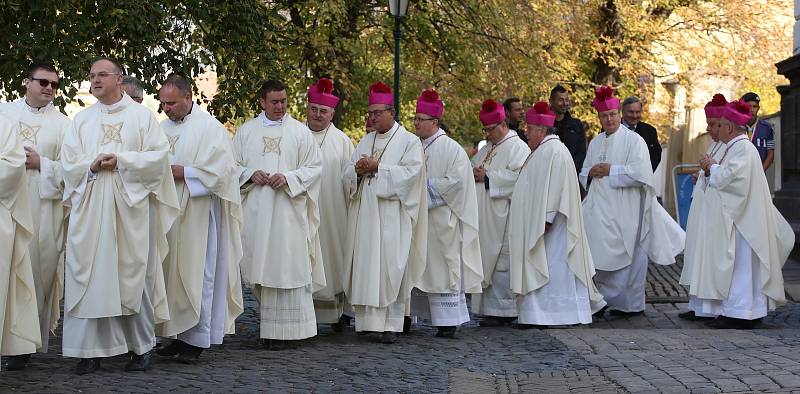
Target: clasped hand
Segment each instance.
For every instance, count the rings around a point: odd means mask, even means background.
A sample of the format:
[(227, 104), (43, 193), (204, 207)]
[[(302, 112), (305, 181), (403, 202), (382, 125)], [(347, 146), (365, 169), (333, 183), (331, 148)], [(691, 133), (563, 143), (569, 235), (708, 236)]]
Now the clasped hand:
[(706, 174), (706, 175), (710, 174), (710, 167), (714, 164), (716, 164), (716, 162), (710, 155), (706, 154), (705, 154), (700, 157), (700, 159), (699, 164), (701, 168)]
[(270, 174), (261, 170), (256, 170), (252, 175), (250, 179), (255, 184), (262, 186), (269, 186), (275, 189), (280, 188), (284, 186), (288, 183), (285, 176), (283, 174), (279, 173)]
[(600, 178), (611, 175), (610, 174), (611, 163), (598, 163), (592, 167), (589, 171), (589, 177), (594, 178)]
[(363, 155), (355, 164), (355, 171), (358, 176), (374, 173), (378, 171), (378, 162), (373, 158), (369, 156)]
[(116, 169), (117, 165), (117, 156), (114, 154), (99, 154), (90, 166), (91, 173), (97, 173), (102, 170), (103, 171), (112, 171)]

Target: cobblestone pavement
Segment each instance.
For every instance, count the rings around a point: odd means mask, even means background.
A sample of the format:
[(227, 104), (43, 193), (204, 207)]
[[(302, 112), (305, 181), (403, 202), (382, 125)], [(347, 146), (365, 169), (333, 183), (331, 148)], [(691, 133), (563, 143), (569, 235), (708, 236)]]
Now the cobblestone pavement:
[(0, 372), (0, 392), (310, 392), (403, 392), (512, 393), (721, 392), (800, 391), (800, 304), (789, 304), (770, 314), (760, 329), (747, 331), (706, 329), (702, 323), (682, 321), (676, 317), (685, 304), (649, 303), (645, 315), (626, 318), (607, 318), (587, 326), (522, 331), (509, 328), (479, 328), (474, 321), (461, 329), (455, 340), (434, 338), (432, 328), (421, 324), (393, 345), (378, 344), (376, 338), (355, 335), (351, 328), (337, 335), (326, 326), (320, 326), (320, 335), (283, 351), (266, 351), (259, 346), (255, 303), (248, 295), (246, 313), (239, 320), (236, 335), (202, 355), (200, 365), (187, 366), (159, 358), (149, 373), (123, 373), (124, 356), (104, 361), (100, 373), (79, 378), (72, 373), (77, 360), (61, 358), (58, 338), (53, 338), (51, 353), (34, 356), (28, 370), (21, 372)]
[(648, 264), (648, 279), (645, 290), (648, 302), (661, 303), (673, 303), (688, 302), (688, 295), (686, 289), (679, 284), (680, 276), (683, 264), (683, 255), (677, 257), (677, 263), (672, 265), (664, 266), (652, 263)]

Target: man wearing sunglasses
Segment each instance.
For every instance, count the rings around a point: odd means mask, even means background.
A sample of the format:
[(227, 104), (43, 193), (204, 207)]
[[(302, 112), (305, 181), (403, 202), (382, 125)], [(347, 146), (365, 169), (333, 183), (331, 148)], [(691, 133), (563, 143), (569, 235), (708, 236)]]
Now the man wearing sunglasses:
[(517, 306), (516, 295), (511, 291), (509, 241), (509, 211), (512, 194), (519, 172), (530, 152), (530, 148), (519, 138), (517, 132), (508, 128), (504, 108), (494, 100), (490, 99), (483, 102), (479, 117), (487, 142), (472, 159), (473, 177), (476, 187), (479, 222), (479, 233), (483, 272), (483, 294), (472, 296), (473, 310), (484, 317), (479, 324), (485, 327), (503, 326), (512, 322), (517, 316)]
[(92, 93), (98, 102), (77, 114), (62, 147), (66, 199), (71, 206), (66, 248), (63, 355), (81, 359), (76, 368), (77, 375), (91, 373), (99, 369), (102, 358), (131, 353), (130, 361), (125, 366), (125, 371), (145, 371), (151, 366), (150, 350), (155, 346), (155, 325), (169, 319), (162, 265), (167, 253), (167, 232), (180, 212), (175, 185), (169, 165), (169, 143), (153, 113), (145, 107), (137, 104), (121, 90), (123, 67), (115, 59), (101, 58), (93, 63), (88, 75)]
[[(66, 216), (62, 202), (63, 192), (63, 180), (60, 156), (63, 139), (71, 124), (70, 119), (51, 104), (59, 86), (59, 75), (51, 63), (36, 62), (30, 65), (24, 80), (25, 93), (24, 97), (12, 103), (0, 105), (0, 110), (18, 119), (18, 133), (25, 151), (31, 212), (35, 216), (32, 242), (29, 248), (33, 271), (42, 342), (38, 352), (47, 353), (50, 332), (56, 329), (60, 313), (59, 304), (63, 293), (64, 224)], [(25, 354), (7, 358), (4, 370), (20, 370), (25, 368), (31, 354)]]

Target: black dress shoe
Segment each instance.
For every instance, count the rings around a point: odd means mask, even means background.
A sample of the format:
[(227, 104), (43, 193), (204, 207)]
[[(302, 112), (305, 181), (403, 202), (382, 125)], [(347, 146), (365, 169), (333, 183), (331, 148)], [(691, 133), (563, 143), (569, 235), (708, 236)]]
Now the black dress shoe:
[(284, 340), (268, 339), (264, 339), (263, 342), (265, 349), (272, 351), (277, 351), (286, 350), (288, 347), (288, 342)]
[(521, 323), (517, 323), (511, 326), (513, 327), (513, 328), (521, 330), (538, 329), (544, 329), (549, 328), (545, 325), (525, 324)]
[(707, 322), (704, 324), (708, 327), (718, 329), (741, 329), (743, 328), (740, 322), (740, 319), (736, 319), (723, 316), (720, 316), (715, 319)]
[(714, 320), (714, 317), (699, 316), (698, 317), (694, 311), (690, 311), (678, 314), (678, 317), (689, 321), (707, 321)]
[(344, 316), (341, 317), (340, 317), (338, 322), (336, 323), (331, 324), (331, 325), (332, 330), (336, 333), (342, 333), (347, 324), (345, 323)]
[(609, 314), (613, 316), (630, 317), (644, 314), (644, 311), (629, 312), (617, 310), (612, 310), (608, 312), (610, 313)]
[(100, 367), (100, 362), (101, 358), (83, 358), (77, 365), (75, 371), (77, 375), (85, 375), (97, 371)]
[(177, 358), (178, 363), (193, 365), (197, 363), (201, 354), (204, 349), (200, 347), (198, 347), (185, 343), (183, 348)]
[(404, 316), (404, 321), (402, 334), (409, 334), (411, 329), (412, 321), (411, 317), (409, 316)]
[(479, 326), (484, 327), (500, 327), (505, 325), (508, 321), (504, 318), (493, 316), (486, 316), (479, 322)]
[(436, 337), (445, 338), (454, 338), (454, 336), (457, 330), (457, 326), (439, 326), (441, 327), (437, 327), (437, 332), (435, 335)]
[(598, 311), (593, 313), (593, 317), (601, 320), (605, 313), (608, 308), (608, 306), (604, 306), (599, 310)]
[(395, 332), (387, 331), (388, 332), (383, 332), (381, 338), (381, 342), (384, 344), (391, 344), (395, 343), (397, 339), (397, 335)]
[(23, 355), (19, 355), (11, 356), (6, 359), (4, 363), (3, 369), (9, 371), (17, 371), (24, 370), (26, 367), (31, 355), (29, 354), (25, 354)]
[(185, 346), (190, 346), (181, 340), (173, 339), (166, 347), (162, 347), (156, 350), (156, 352), (159, 356), (168, 357), (172, 357), (182, 352)]
[(131, 359), (125, 366), (125, 371), (132, 372), (145, 372), (150, 368), (151, 364), (151, 354), (152, 353), (148, 352), (141, 355), (132, 355)]

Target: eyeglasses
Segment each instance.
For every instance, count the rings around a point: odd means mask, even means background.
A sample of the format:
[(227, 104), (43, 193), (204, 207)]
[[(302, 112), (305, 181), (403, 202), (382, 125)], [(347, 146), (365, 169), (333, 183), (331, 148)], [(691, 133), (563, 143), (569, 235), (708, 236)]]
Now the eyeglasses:
[(389, 109), (385, 109), (381, 110), (378, 110), (368, 111), (367, 114), (368, 117), (378, 117), (384, 113), (385, 112), (389, 111)]
[(416, 116), (413, 118), (413, 122), (420, 122), (438, 120), (435, 118), (424, 118)]
[(119, 73), (100, 72), (96, 74), (94, 73), (89, 73), (87, 76), (87, 80), (92, 80), (96, 78), (94, 77), (100, 77), (98, 78), (104, 79), (112, 75), (122, 75)]
[(59, 85), (59, 81), (51, 81), (47, 79), (43, 78), (36, 78), (30, 77), (32, 78), (28, 78), (33, 81), (37, 81), (41, 87), (46, 87), (50, 85), (52, 89), (58, 89)]
[(483, 132), (485, 133), (489, 133), (496, 129), (500, 124), (501, 123), (496, 123), (496, 124), (490, 127), (487, 127), (483, 128)]

